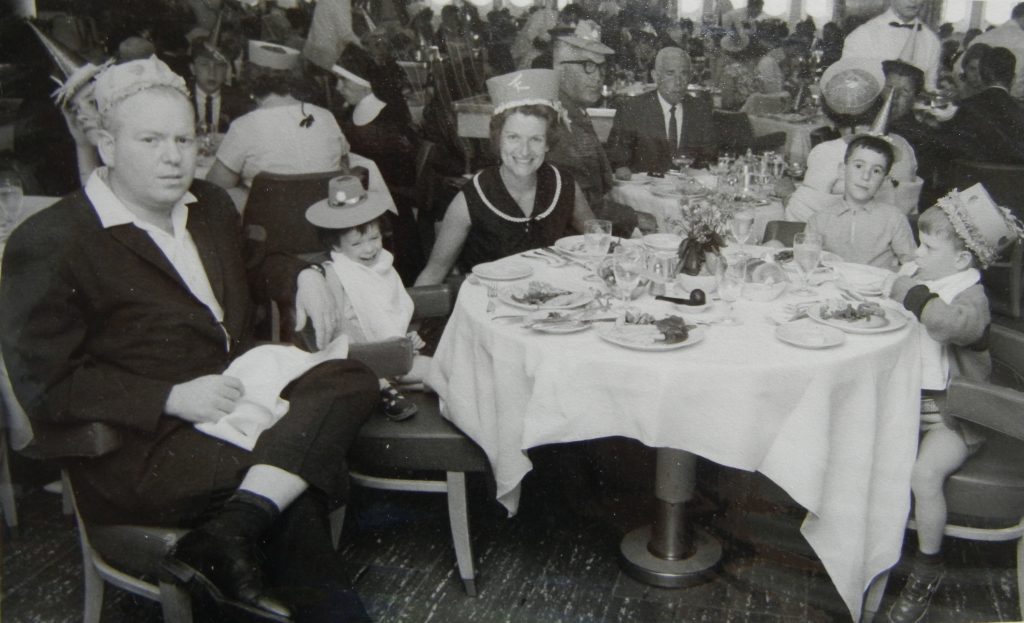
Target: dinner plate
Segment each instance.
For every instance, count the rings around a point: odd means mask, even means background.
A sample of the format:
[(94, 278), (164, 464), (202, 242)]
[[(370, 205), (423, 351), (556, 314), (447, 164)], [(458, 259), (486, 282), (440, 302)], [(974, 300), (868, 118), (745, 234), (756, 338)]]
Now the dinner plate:
[(516, 286), (505, 289), (499, 290), (498, 297), (501, 302), (520, 309), (537, 310), (557, 310), (577, 308), (585, 305), (594, 299), (594, 291), (550, 286), (567, 292), (544, 303), (532, 304), (519, 301), (514, 297), (523, 297), (528, 291), (528, 285)]
[(851, 321), (840, 319), (830, 318), (826, 319), (821, 316), (821, 311), (824, 305), (812, 306), (808, 311), (808, 315), (811, 319), (828, 326), (839, 329), (847, 333), (862, 334), (868, 334), (881, 333), (898, 330), (907, 324), (907, 318), (897, 311), (884, 307), (885, 318), (874, 316), (867, 322), (860, 320)]
[(629, 180), (625, 180), (617, 178), (613, 178), (613, 184), (626, 186), (643, 185), (650, 183), (652, 178), (643, 173), (634, 173)]
[(472, 270), (473, 274), (480, 278), (494, 280), (512, 280), (524, 278), (530, 276), (533, 272), (533, 268), (526, 263), (512, 260), (499, 260), (499, 261), (483, 263), (475, 265)]
[[(604, 255), (591, 255), (584, 252), (585, 244), (583, 235), (572, 235), (558, 239), (554, 245), (556, 248), (576, 257), (587, 259), (594, 259), (600, 257), (604, 257)], [(612, 237), (612, 242), (622, 243), (624, 239)]]
[(564, 334), (580, 332), (589, 328), (593, 323), (577, 320), (570, 321), (533, 324), (530, 328), (535, 331), (550, 334)]
[(845, 333), (838, 328), (810, 322), (798, 321), (782, 324), (776, 328), (775, 335), (779, 340), (798, 347), (809, 349), (821, 349), (833, 347), (845, 342)]
[(678, 349), (698, 343), (703, 340), (706, 334), (706, 328), (699, 326), (688, 329), (687, 339), (679, 342), (670, 343), (651, 341), (651, 331), (656, 331), (652, 325), (610, 325), (596, 327), (597, 334), (600, 338), (613, 344), (640, 351), (664, 351)]

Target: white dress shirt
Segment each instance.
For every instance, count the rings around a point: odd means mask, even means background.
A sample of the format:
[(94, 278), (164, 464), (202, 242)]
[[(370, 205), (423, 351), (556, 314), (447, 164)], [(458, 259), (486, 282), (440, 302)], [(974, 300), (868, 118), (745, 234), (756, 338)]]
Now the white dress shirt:
[[(675, 107), (675, 111), (674, 115), (676, 119), (677, 131), (676, 144), (681, 147), (683, 142), (681, 140), (683, 125), (682, 126), (683, 110), (682, 99)], [(666, 139), (668, 139), (669, 117), (670, 110), (672, 105), (669, 103), (658, 92), (658, 100), (663, 112), (663, 125), (665, 132)]]
[(219, 323), (224, 319), (223, 309), (214, 294), (192, 236), (187, 229), (188, 209), (187, 204), (196, 202), (197, 198), (188, 192), (176, 203), (171, 212), (172, 233), (140, 219), (117, 197), (107, 183), (108, 168), (100, 166), (92, 173), (85, 186), (85, 192), (96, 212), (104, 229), (122, 225), (133, 225), (145, 232), (158, 247), (195, 297), (207, 307)]
[[(890, 22), (904, 22), (889, 8), (883, 13), (860, 26), (848, 35), (845, 41), (842, 57), (860, 57), (876, 59), (880, 62), (884, 60), (897, 60), (914, 29), (890, 26)], [(920, 27), (916, 34), (912, 63), (925, 73), (925, 88), (932, 91), (936, 88), (940, 58), (940, 43), (937, 36), (925, 25), (915, 18), (913, 24)]]
[(196, 115), (198, 124), (206, 123), (205, 114), (205, 101), (207, 97), (212, 98), (212, 123), (209, 131), (214, 133), (219, 132), (219, 124), (221, 105), (221, 98), (220, 91), (212, 94), (207, 93), (196, 85), (195, 91)]

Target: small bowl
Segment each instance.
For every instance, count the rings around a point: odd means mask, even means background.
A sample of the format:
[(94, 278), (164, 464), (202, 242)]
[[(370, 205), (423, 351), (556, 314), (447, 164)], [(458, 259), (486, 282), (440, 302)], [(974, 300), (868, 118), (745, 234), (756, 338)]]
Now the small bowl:
[(684, 273), (678, 273), (675, 279), (677, 284), (685, 290), (689, 292), (695, 289), (702, 289), (707, 295), (717, 290), (717, 281), (714, 275), (697, 275), (695, 276)]
[(743, 283), (743, 297), (751, 301), (766, 302), (771, 301), (777, 298), (786, 290), (787, 281), (774, 282), (776, 283), (752, 282)]

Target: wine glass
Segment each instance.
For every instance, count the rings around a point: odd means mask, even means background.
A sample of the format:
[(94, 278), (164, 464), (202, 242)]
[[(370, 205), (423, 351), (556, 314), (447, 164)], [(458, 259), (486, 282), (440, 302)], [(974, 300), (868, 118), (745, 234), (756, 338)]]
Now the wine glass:
[(624, 305), (627, 305), (642, 276), (644, 263), (641, 250), (634, 247), (621, 246), (616, 248), (613, 263), (613, 272), (618, 290)]
[(683, 172), (693, 163), (693, 158), (684, 153), (678, 153), (672, 155), (672, 162), (678, 171)]
[(741, 297), (745, 275), (745, 263), (735, 262), (727, 266), (722, 264), (716, 274), (718, 296), (728, 305), (728, 311), (722, 323), (728, 325), (741, 325), (743, 321), (734, 315), (734, 303)]
[(732, 215), (730, 222), (730, 229), (733, 236), (738, 244), (739, 251), (743, 253), (743, 245), (748, 242), (752, 234), (752, 227), (754, 219), (754, 215), (752, 211), (748, 210), (740, 210)]
[(793, 292), (800, 294), (813, 294), (814, 292), (809, 286), (809, 276), (819, 264), (822, 254), (822, 247), (823, 241), (821, 235), (807, 232), (802, 232), (795, 235), (794, 240), (794, 260), (800, 269), (802, 278), (801, 286)]
[(611, 242), (612, 222), (608, 220), (596, 219), (590, 219), (584, 222), (584, 253), (588, 256), (599, 257), (607, 254)]

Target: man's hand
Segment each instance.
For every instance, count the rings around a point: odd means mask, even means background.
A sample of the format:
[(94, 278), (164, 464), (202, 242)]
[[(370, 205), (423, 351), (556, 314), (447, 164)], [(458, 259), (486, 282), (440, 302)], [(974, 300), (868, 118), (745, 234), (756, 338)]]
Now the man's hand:
[(630, 168), (625, 166), (617, 168), (614, 172), (614, 178), (618, 180), (629, 181), (631, 178), (632, 173)]
[(412, 343), (413, 349), (417, 351), (425, 347), (426, 343), (416, 331), (412, 331), (407, 333), (407, 337), (409, 337)]
[(207, 375), (173, 386), (165, 404), (166, 413), (194, 423), (213, 422), (232, 412), (239, 399), (244, 395), (244, 386), (238, 378), (222, 375)]
[(336, 317), (334, 311), (334, 302), (324, 278), (314, 269), (305, 269), (299, 273), (297, 286), (296, 301), (296, 331), (301, 331), (308, 319), (313, 325), (318, 350), (323, 349), (328, 343), (336, 328)]

